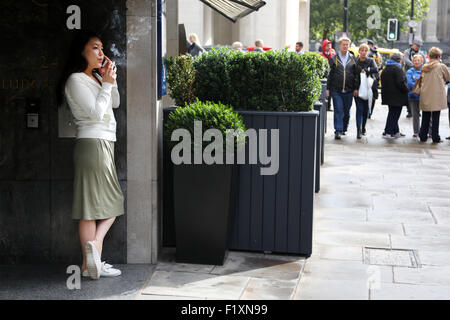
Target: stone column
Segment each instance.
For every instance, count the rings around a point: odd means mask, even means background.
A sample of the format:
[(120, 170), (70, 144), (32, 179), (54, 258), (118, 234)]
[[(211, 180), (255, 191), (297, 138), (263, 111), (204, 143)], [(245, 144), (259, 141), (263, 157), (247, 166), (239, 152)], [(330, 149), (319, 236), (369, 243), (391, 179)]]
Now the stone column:
[(439, 42), (437, 35), (438, 10), (438, 0), (431, 0), (428, 14), (426, 20), (424, 20), (425, 24), (425, 36), (424, 41), (429, 42)]
[(310, 0), (300, 0), (299, 7), (299, 29), (298, 36), (299, 40), (303, 42), (305, 51), (309, 51), (309, 44), (310, 14)]
[(281, 24), (280, 45), (279, 43), (280, 49), (289, 46), (291, 50), (295, 49), (296, 42), (304, 40), (299, 38), (299, 27), (300, 23), (299, 18), (299, 0), (287, 0), (280, 3), (280, 18)]
[(450, 26), (449, 23), (450, 9), (450, 5), (448, 0), (439, 0), (438, 11), (438, 16), (437, 37), (438, 39), (443, 42), (450, 42), (450, 34), (449, 30)]
[(203, 5), (203, 39), (201, 39), (201, 44), (204, 45), (213, 45), (215, 40), (214, 39), (214, 28), (213, 13), (214, 13), (212, 9), (205, 5)]
[(161, 120), (158, 112), (160, 105), (157, 100), (157, 65), (156, 0), (127, 0), (127, 7), (127, 162), (128, 185), (127, 192), (127, 263), (156, 263), (158, 251), (158, 164), (158, 144), (160, 140), (159, 135)]
[(166, 23), (167, 45), (167, 56), (178, 56), (179, 51), (178, 38), (178, 0), (166, 0)]

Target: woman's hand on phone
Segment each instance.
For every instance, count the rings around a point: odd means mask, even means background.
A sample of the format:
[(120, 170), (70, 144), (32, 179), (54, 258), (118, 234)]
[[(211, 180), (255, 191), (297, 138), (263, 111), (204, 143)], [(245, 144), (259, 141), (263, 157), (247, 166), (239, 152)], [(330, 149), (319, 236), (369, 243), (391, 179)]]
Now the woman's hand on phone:
[(99, 69), (99, 72), (102, 77), (103, 77), (107, 70), (108, 66), (113, 65), (114, 68), (116, 68), (115, 65), (114, 61), (113, 63), (106, 55), (104, 57), (106, 61), (105, 65)]
[(103, 75), (102, 76), (102, 81), (105, 82), (113, 83), (115, 82), (117, 77), (116, 72), (116, 68), (115, 63), (108, 59), (109, 60), (105, 67), (105, 70)]

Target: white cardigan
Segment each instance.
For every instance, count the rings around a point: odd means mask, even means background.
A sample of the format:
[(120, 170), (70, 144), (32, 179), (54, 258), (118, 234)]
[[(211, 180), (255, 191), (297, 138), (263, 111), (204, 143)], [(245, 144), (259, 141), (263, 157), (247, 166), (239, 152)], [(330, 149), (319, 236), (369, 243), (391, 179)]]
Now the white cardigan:
[(116, 141), (116, 122), (112, 108), (118, 108), (120, 104), (120, 97), (117, 86), (117, 81), (112, 84), (107, 82), (103, 82), (102, 86), (97, 82), (84, 73), (72, 73), (67, 80), (65, 86), (65, 96), (74, 117), (77, 128), (77, 139), (82, 138), (97, 138), (112, 141)]

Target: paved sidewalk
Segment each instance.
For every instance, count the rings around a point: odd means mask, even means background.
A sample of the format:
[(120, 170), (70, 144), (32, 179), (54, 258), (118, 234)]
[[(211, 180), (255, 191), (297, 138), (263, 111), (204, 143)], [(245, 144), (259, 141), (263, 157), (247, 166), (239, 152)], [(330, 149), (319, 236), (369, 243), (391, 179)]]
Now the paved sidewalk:
[[(381, 139), (388, 108), (377, 105), (373, 119), (368, 120), (368, 136), (356, 141), (355, 118), (353, 105), (350, 132), (340, 141), (334, 140), (332, 124), (333, 113), (328, 112), (328, 131), (325, 150), (325, 163), (321, 170), (321, 191), (315, 197), (313, 254), (308, 260), (300, 256), (239, 252), (230, 252), (225, 266), (178, 264), (174, 262), (174, 250), (166, 249), (158, 265), (119, 265), (123, 272), (122, 277), (98, 280), (82, 279), (82, 290), (68, 290), (66, 286), (66, 266), (0, 266), (0, 299), (136, 299), (140, 300), (217, 299), (273, 299), (277, 300), (300, 299), (450, 299), (450, 141), (441, 144), (421, 143), (412, 138), (412, 120), (405, 118), (405, 109), (399, 124), (406, 137), (394, 140)], [(441, 117), (441, 135), (443, 139), (450, 134), (446, 110)]]
[[(321, 191), (315, 198), (314, 241), (313, 256), (307, 261), (294, 299), (450, 299), (450, 143), (446, 140), (440, 144), (421, 143), (412, 137), (412, 120), (406, 118), (406, 108), (404, 108), (399, 125), (406, 137), (394, 140), (384, 140), (381, 135), (383, 131), (387, 114), (387, 107), (377, 104), (373, 119), (368, 120), (368, 136), (358, 141), (356, 137), (354, 106), (352, 114), (350, 132), (340, 141), (334, 140), (332, 120), (332, 113), (329, 113), (325, 163), (321, 172)], [(450, 135), (447, 110), (441, 114), (441, 139)], [(397, 250), (367, 250), (367, 247), (386, 249), (407, 249), (413, 251)]]

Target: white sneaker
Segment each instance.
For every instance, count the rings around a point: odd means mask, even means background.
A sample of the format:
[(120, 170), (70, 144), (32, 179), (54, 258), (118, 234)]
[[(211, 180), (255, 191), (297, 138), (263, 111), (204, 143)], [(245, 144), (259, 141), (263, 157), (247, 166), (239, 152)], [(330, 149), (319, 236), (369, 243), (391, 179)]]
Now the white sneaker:
[(82, 273), (82, 277), (90, 277), (89, 273), (87, 269), (85, 269)]
[(108, 264), (104, 261), (102, 264), (100, 274), (103, 277), (115, 277), (121, 275), (121, 271), (118, 269), (113, 268), (113, 266), (109, 264)]
[(99, 279), (102, 265), (101, 262), (99, 254), (96, 248), (94, 243), (92, 241), (88, 241), (86, 244), (85, 248), (86, 252), (86, 262), (87, 270), (92, 279)]

